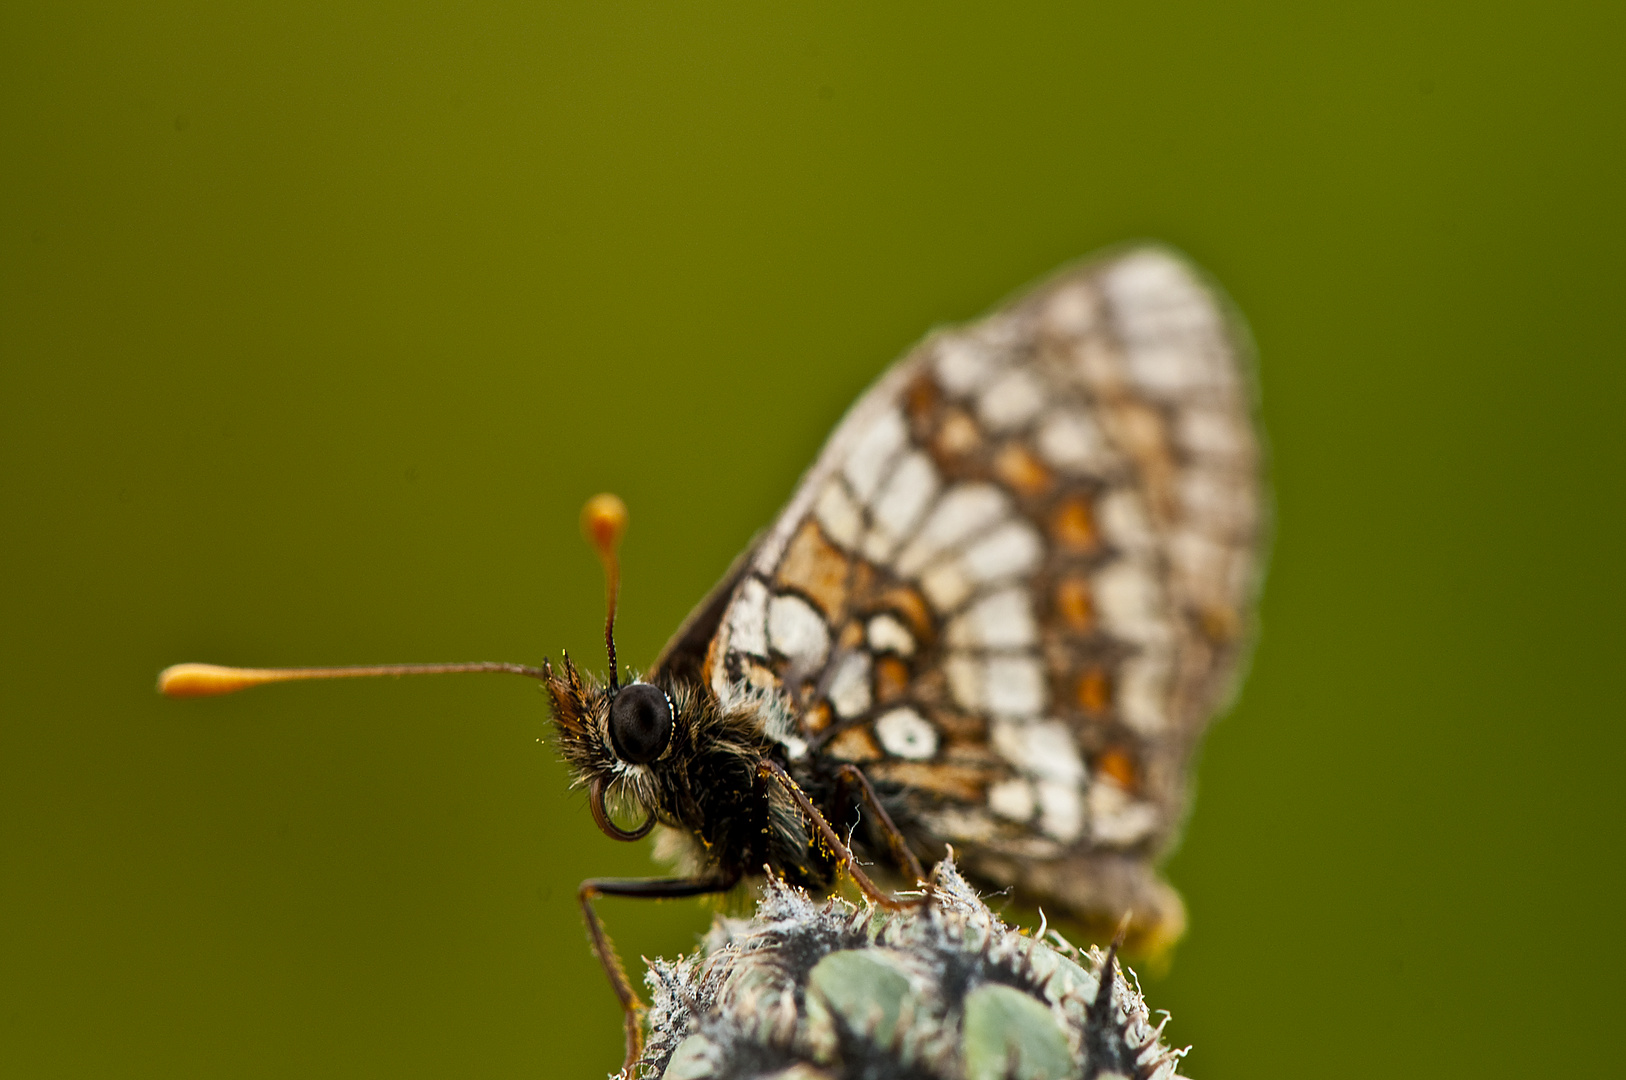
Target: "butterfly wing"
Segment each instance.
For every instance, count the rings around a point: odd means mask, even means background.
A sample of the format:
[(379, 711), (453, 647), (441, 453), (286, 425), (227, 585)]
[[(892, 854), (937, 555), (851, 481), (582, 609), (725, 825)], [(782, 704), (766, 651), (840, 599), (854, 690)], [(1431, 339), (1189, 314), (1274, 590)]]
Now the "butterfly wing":
[(1176, 838), (1186, 807), (1189, 765), (1204, 725), (1225, 702), (1246, 652), (1261, 564), (1264, 510), (1247, 335), (1221, 294), (1183, 259), (1164, 248), (1136, 247), (1070, 268), (976, 323), (933, 334), (884, 375), (847, 414), (782, 513), (668, 647), (659, 666), (699, 674), (725, 702), (760, 690), (781, 694), (800, 727), (780, 734), (790, 756), (856, 761), (881, 789), (898, 793), (900, 825), (928, 852), (952, 843), (971, 874), (1084, 920), (1113, 922), (1130, 910), (1141, 932), (1172, 939), (1184, 923), (1179, 897), (1153, 871)]

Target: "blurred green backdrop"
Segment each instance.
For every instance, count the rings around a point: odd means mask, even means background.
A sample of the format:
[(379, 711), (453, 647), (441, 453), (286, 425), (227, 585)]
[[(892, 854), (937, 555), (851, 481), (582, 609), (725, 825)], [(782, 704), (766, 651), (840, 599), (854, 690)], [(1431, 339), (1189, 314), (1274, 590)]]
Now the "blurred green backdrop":
[[(0, 10), (0, 636), (0, 1058), (14, 1077), (579, 1076), (619, 1063), (618, 1013), (585, 944), (572, 893), (584, 875), (647, 872), (647, 850), (602, 839), (544, 742), (545, 705), (533, 685), (498, 679), (288, 687), (214, 702), (166, 703), (150, 689), (158, 668), (178, 659), (267, 664), (596, 655), (602, 586), (575, 524), (584, 497), (610, 487), (629, 501), (623, 656), (643, 663), (786, 495), (849, 400), (928, 326), (971, 316), (1062, 261), (1113, 241), (1156, 236), (1185, 249), (1229, 287), (1257, 333), (1280, 519), (1260, 647), (1244, 697), (1208, 740), (1195, 819), (1171, 871), (1192, 908), (1190, 937), (1148, 991), (1201, 1078), (1599, 1074), (1621, 1009), (1623, 360), (1623, 9), (1607, 4), (1356, 4), (697, 5), (158, 1), (139, 5), (13, 3)], [(708, 917), (697, 904), (604, 905), (626, 954), (686, 949)]]

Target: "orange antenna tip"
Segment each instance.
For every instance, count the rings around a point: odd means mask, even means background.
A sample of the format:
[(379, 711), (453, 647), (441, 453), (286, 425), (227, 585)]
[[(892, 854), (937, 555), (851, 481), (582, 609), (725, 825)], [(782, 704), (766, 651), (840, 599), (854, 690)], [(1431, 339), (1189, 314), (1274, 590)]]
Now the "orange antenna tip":
[(168, 667), (160, 673), (157, 688), (163, 695), (174, 698), (187, 698), (228, 694), (268, 682), (279, 681), (280, 673), (261, 669), (237, 668), (197, 663), (183, 663)]
[(584, 534), (597, 552), (604, 568), (606, 583), (606, 618), (604, 635), (609, 666), (610, 684), (612, 691), (620, 689), (613, 632), (620, 575), (617, 549), (628, 522), (627, 506), (619, 497), (610, 493), (601, 493), (588, 500), (582, 511), (581, 522)]
[(615, 554), (628, 523), (628, 511), (624, 502), (617, 496), (611, 493), (601, 493), (590, 498), (584, 506), (581, 517), (582, 528), (585, 536), (603, 558), (611, 558)]

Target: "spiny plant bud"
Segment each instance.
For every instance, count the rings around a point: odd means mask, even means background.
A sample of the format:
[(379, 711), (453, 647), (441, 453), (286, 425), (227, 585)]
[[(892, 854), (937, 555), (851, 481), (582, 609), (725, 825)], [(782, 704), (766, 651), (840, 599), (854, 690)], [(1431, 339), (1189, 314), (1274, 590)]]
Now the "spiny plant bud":
[(701, 950), (673, 962), (651, 961), (646, 980), (654, 995), (645, 1054), (633, 1074), (670, 1080), (851, 1080), (894, 1077), (915, 1080), (1174, 1080), (1182, 1051), (1162, 1043), (1162, 1024), (1152, 1026), (1138, 986), (1119, 971), (1113, 953), (1079, 951), (1054, 932), (1031, 937), (1001, 922), (945, 860), (918, 908), (892, 914), (836, 898), (816, 903), (803, 891), (770, 880), (753, 919), (719, 919)]

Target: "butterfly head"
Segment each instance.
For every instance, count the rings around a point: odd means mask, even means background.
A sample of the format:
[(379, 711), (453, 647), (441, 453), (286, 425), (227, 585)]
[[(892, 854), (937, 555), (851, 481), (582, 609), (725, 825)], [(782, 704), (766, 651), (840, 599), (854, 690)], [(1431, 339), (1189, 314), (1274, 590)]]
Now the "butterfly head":
[[(587, 788), (594, 820), (606, 834), (617, 840), (635, 840), (652, 830), (660, 804), (661, 777), (679, 751), (679, 711), (671, 696), (657, 685), (637, 679), (618, 686), (607, 685), (581, 672), (566, 656), (559, 666), (550, 665), (545, 683), (551, 698), (560, 752), (575, 775), (577, 785)], [(637, 829), (627, 830), (615, 824), (611, 809), (642, 813), (646, 820)]]

